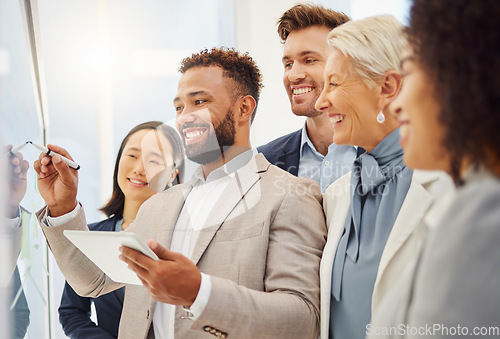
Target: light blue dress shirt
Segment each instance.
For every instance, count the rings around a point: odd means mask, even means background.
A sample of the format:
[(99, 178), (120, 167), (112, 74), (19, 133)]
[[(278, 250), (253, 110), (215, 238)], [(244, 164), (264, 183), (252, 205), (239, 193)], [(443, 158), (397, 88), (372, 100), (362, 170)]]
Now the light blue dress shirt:
[(300, 151), (300, 159), (298, 173), (298, 177), (310, 178), (316, 181), (319, 185), (323, 194), (329, 185), (342, 176), (350, 171), (357, 154), (357, 148), (353, 146), (343, 145), (330, 144), (327, 155), (324, 156), (316, 150), (308, 135), (305, 123), (302, 130), (302, 137)]

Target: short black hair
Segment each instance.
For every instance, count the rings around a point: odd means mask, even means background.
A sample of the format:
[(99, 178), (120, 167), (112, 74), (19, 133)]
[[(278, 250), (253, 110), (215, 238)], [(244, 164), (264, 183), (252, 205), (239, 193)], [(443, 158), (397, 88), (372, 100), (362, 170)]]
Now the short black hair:
[[(179, 70), (182, 75), (188, 70), (194, 67), (203, 67), (216, 66), (221, 68), (224, 76), (234, 81), (237, 86), (235, 96), (240, 95), (251, 95), (255, 100), (257, 105), (262, 87), (262, 77), (259, 69), (253, 59), (246, 53), (242, 54), (234, 49), (225, 47), (217, 48), (213, 47), (211, 50), (205, 49), (182, 60)], [(255, 116), (256, 107), (251, 118), (252, 123)]]

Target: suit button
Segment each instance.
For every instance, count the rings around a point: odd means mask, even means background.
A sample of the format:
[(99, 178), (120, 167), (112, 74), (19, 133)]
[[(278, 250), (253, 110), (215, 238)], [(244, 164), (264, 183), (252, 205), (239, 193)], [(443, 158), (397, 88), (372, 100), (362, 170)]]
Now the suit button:
[(228, 334), (224, 332), (221, 333), (221, 338), (227, 338)]
[(203, 329), (205, 332), (210, 332), (211, 328), (210, 326), (204, 326)]
[(149, 318), (150, 313), (148, 309), (147, 311), (147, 319), (149, 319)]

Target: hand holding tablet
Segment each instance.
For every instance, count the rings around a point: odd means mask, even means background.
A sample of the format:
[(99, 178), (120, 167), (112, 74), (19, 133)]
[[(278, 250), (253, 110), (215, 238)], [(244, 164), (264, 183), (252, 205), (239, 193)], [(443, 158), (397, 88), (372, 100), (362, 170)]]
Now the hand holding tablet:
[(143, 285), (135, 273), (129, 269), (126, 263), (119, 259), (120, 253), (119, 246), (126, 246), (138, 251), (155, 260), (159, 260), (155, 253), (133, 233), (129, 232), (124, 232), (102, 231), (96, 232), (69, 230), (65, 230), (64, 235), (108, 276), (115, 281), (130, 284)]

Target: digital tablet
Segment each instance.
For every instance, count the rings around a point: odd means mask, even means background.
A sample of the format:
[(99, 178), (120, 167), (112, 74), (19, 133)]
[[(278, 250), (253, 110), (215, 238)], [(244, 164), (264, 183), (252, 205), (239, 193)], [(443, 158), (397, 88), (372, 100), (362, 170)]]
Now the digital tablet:
[(110, 278), (115, 281), (130, 284), (142, 285), (142, 284), (136, 273), (129, 269), (127, 264), (119, 259), (120, 252), (118, 247), (125, 246), (134, 249), (158, 261), (156, 254), (133, 233), (129, 232), (99, 231), (88, 231), (66, 230), (63, 232), (66, 237)]

